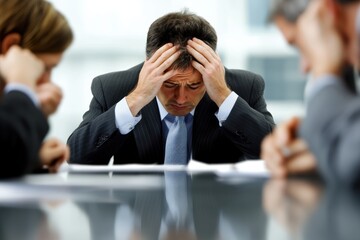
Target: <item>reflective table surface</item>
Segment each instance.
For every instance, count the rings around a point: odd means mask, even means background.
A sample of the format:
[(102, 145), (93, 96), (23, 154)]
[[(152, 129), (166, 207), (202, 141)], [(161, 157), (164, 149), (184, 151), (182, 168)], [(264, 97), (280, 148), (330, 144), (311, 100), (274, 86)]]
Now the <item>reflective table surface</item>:
[(358, 239), (360, 235), (359, 225), (360, 219), (360, 200), (358, 192), (339, 188), (326, 188), (318, 179), (300, 178), (283, 181), (241, 175), (221, 176), (211, 173), (191, 174), (183, 171), (178, 172), (117, 174), (113, 173), (91, 174), (76, 174), (64, 173), (52, 175), (48, 174), (30, 175), (20, 179), (0, 181), (0, 240), (15, 239), (164, 239), (222, 239), (226, 240), (239, 239), (253, 239), (257, 240), (268, 239)]

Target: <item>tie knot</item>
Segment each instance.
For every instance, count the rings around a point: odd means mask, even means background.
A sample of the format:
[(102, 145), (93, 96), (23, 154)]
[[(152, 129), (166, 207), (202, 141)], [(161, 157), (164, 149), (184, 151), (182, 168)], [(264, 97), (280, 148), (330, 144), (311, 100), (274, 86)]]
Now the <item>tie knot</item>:
[(175, 115), (168, 114), (166, 117), (167, 120), (172, 123), (179, 122), (184, 122), (185, 120), (185, 116), (173, 116)]
[(185, 118), (184, 116), (176, 116), (175, 121), (184, 122)]

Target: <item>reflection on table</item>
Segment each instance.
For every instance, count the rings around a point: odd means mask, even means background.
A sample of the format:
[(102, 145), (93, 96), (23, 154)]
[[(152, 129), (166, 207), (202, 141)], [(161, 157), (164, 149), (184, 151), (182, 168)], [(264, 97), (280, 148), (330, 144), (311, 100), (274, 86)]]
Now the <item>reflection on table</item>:
[(0, 182), (0, 239), (119, 239), (246, 239), (355, 239), (360, 233), (356, 225), (360, 219), (359, 199), (357, 192), (334, 189), (328, 189), (315, 179), (290, 179), (283, 182), (241, 175), (219, 176), (210, 173), (190, 174), (185, 171), (159, 173), (85, 174), (31, 175), (21, 179)]

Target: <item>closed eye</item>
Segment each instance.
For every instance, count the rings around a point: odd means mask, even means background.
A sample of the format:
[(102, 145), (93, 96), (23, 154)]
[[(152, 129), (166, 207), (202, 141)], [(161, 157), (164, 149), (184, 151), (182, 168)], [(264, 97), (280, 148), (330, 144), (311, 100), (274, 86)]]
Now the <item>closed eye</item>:
[(186, 85), (191, 89), (194, 90), (200, 87), (202, 84), (201, 82), (197, 82), (199, 83), (194, 83)]
[(174, 88), (178, 86), (178, 84), (171, 82), (164, 82), (163, 85), (167, 88)]

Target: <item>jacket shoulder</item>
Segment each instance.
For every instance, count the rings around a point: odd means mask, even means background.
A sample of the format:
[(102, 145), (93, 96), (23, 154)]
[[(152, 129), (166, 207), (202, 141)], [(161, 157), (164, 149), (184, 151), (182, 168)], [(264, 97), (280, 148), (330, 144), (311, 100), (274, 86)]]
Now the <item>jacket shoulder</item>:
[(138, 79), (139, 74), (143, 64), (139, 64), (127, 70), (112, 72), (100, 75), (94, 78), (91, 85), (91, 89), (93, 94), (95, 98), (102, 99), (110, 105), (110, 106), (118, 101), (124, 97), (136, 86)]
[(143, 65), (143, 63), (141, 63), (129, 69), (120, 71), (111, 72), (100, 75), (95, 77), (94, 80), (95, 81), (99, 81), (103, 83), (104, 84), (110, 84), (113, 82), (119, 81), (119, 80), (124, 81), (127, 79), (129, 79), (136, 78), (136, 81)]
[(234, 79), (240, 78), (244, 80), (251, 81), (263, 81), (263, 78), (258, 74), (250, 71), (239, 69), (226, 69), (225, 73), (227, 78)]
[(240, 88), (247, 91), (251, 91), (255, 89), (263, 89), (265, 85), (264, 79), (263, 79), (261, 75), (254, 73), (250, 71), (238, 69), (226, 69), (225, 75), (226, 81), (230, 88), (236, 92), (236, 89)]

